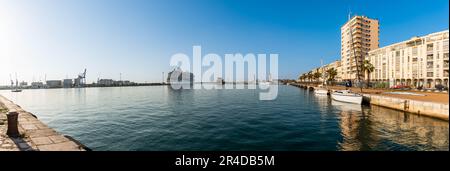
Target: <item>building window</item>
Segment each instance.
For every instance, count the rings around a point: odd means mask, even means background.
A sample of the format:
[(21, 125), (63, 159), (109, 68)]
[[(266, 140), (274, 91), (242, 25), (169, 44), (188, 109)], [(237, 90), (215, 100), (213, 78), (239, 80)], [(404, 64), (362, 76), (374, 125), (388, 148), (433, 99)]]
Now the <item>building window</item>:
[(445, 40), (444, 42), (443, 40), (443, 49), (444, 51), (448, 51), (449, 49), (449, 40)]
[(427, 44), (427, 51), (433, 51), (433, 44), (431, 43), (432, 44)]
[(427, 72), (427, 77), (433, 77), (433, 72)]
[(413, 56), (417, 56), (418, 50), (417, 46), (416, 48), (415, 46), (412, 50), (412, 54)]
[(433, 62), (427, 62), (427, 69), (429, 69), (433, 68)]
[(427, 56), (427, 60), (433, 60), (433, 54), (428, 54)]

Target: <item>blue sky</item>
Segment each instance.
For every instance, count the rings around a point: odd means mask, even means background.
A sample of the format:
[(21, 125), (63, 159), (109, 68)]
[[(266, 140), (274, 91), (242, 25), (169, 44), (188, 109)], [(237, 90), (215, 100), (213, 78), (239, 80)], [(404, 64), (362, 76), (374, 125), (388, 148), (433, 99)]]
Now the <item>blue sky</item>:
[(340, 58), (340, 27), (347, 21), (349, 9), (353, 14), (364, 15), (380, 20), (380, 46), (384, 46), (416, 36), (449, 29), (449, 0), (399, 0), (393, 1), (373, 0), (317, 0), (313, 1), (225, 0), (60, 0), (0, 0), (0, 85), (8, 84), (9, 74), (17, 72), (19, 79), (28, 81), (50, 79), (73, 78), (86, 67), (88, 82), (96, 81), (98, 77), (118, 79), (121, 72), (123, 79), (142, 82), (161, 82), (161, 73), (170, 70), (169, 63), (170, 57), (176, 53), (185, 53), (192, 56), (192, 45), (202, 45), (203, 54), (216, 53), (222, 56), (226, 53), (279, 53), (279, 78), (296, 78), (298, 74), (320, 65), (320, 58), (328, 63)]

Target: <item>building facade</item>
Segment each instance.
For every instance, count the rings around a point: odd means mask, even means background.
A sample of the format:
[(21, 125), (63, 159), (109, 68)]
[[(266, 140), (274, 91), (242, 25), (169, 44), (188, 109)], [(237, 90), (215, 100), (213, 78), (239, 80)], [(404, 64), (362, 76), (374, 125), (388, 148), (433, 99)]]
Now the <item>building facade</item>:
[(414, 37), (408, 40), (370, 51), (367, 58), (376, 69), (370, 74), (371, 81), (382, 82), (388, 82), (389, 86), (398, 85), (402, 85), (414, 87), (434, 88), (437, 85), (443, 85), (448, 87), (449, 71), (449, 30), (430, 34), (420, 37)]
[(44, 83), (42, 82), (32, 82), (31, 84), (31, 88), (37, 89), (38, 88), (44, 88)]
[[(360, 67), (363, 61), (363, 60), (370, 50), (378, 49), (379, 45), (379, 24), (378, 20), (369, 18), (365, 16), (354, 16), (346, 23), (341, 27), (341, 69), (340, 73), (341, 79), (348, 80), (346, 79), (357, 80), (357, 67)], [(360, 72), (361, 80), (363, 75), (364, 73)]]
[(110, 86), (114, 85), (115, 81), (111, 79), (101, 79), (97, 81), (97, 84), (101, 86)]
[(62, 81), (60, 80), (47, 80), (46, 82), (46, 86), (49, 88), (61, 88), (62, 86)]
[(73, 85), (73, 80), (71, 79), (64, 79), (63, 82), (63, 87), (66, 88), (71, 88)]
[(321, 69), (325, 74), (326, 72), (326, 71), (332, 68), (334, 68), (336, 70), (337, 74), (334, 79), (336, 81), (340, 81), (342, 80), (341, 75), (342, 71), (341, 62), (340, 60), (337, 60), (333, 62), (325, 65), (321, 67), (323, 69)]

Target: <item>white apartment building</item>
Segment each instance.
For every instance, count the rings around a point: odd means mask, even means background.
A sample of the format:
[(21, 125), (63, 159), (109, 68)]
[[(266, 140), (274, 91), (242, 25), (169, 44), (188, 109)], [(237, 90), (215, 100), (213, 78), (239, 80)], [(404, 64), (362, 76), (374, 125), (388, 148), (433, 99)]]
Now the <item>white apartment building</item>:
[(375, 68), (374, 72), (370, 73), (370, 80), (377, 82), (388, 82), (390, 86), (397, 85), (406, 85), (414, 87), (434, 88), (436, 85), (441, 84), (447, 87), (449, 86), (449, 30), (430, 34), (420, 37), (414, 37), (408, 40), (370, 51), (367, 57)]

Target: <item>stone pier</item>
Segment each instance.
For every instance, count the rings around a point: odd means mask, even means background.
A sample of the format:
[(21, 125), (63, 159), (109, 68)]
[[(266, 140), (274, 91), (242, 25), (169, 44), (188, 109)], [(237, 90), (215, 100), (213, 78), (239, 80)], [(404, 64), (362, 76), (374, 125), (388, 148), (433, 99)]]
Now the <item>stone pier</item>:
[[(363, 93), (363, 104), (367, 104), (380, 106), (388, 108), (402, 111), (425, 116), (436, 118), (449, 121), (449, 104), (435, 102), (431, 101), (419, 100), (397, 97), (391, 97), (387, 95), (380, 93), (376, 92), (372, 92), (367, 89), (363, 91), (370, 93)], [(293, 83), (289, 85), (294, 86), (308, 90), (313, 90), (314, 88), (313, 86), (306, 84)], [(345, 87), (338, 87), (334, 86), (335, 90), (329, 87), (329, 91), (333, 92), (333, 91), (341, 89), (345, 89)], [(357, 90), (356, 92), (359, 91), (358, 88), (353, 88)], [(390, 91), (388, 90), (384, 90), (385, 92)]]
[(381, 106), (393, 109), (399, 110), (416, 114), (421, 115), (437, 118), (449, 121), (449, 104), (444, 104), (414, 100), (397, 98), (393, 97), (389, 97), (378, 95), (364, 94), (364, 100), (373, 105)]
[[(62, 135), (38, 120), (36, 116), (24, 110), (19, 106), (4, 97), (0, 95), (0, 151), (85, 151), (89, 149), (83, 145), (72, 138)], [(18, 113), (18, 122), (19, 136), (11, 137), (6, 134), (8, 125), (7, 115), (6, 114), (10, 111), (14, 111)]]

